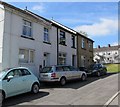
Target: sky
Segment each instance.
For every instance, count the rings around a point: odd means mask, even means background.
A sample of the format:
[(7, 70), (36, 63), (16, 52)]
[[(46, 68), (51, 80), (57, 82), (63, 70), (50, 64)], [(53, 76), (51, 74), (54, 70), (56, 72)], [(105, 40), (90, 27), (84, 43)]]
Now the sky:
[(113, 45), (117, 45), (118, 43), (118, 2), (8, 2), (11, 4), (19, 8), (24, 9), (27, 5), (27, 9), (35, 13), (48, 19), (53, 19), (62, 24), (79, 32), (82, 31), (82, 32), (86, 32), (89, 38), (91, 38), (94, 42), (94, 48), (96, 48), (99, 44), (101, 47), (106, 46), (109, 44)]

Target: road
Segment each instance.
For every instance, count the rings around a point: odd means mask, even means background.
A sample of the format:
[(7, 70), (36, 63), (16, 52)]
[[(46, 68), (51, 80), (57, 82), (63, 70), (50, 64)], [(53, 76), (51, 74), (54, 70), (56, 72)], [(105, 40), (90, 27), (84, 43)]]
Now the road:
[[(120, 74), (109, 74), (106, 76), (102, 76), (98, 78), (99, 77), (88, 77), (87, 81), (82, 82), (80, 81), (75, 81), (67, 83), (65, 86), (59, 86), (58, 84), (42, 85), (39, 93), (35, 95), (34, 94), (28, 93), (20, 95), (6, 99), (3, 103), (4, 106), (8, 106), (23, 105), (104, 105), (117, 91), (118, 93), (118, 75)], [(117, 105), (117, 103), (115, 104), (114, 102), (114, 105)]]

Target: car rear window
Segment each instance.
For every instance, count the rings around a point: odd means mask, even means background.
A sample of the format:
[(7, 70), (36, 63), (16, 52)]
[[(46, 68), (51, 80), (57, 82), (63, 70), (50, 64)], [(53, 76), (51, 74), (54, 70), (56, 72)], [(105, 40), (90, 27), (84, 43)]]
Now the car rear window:
[(42, 73), (49, 73), (53, 71), (52, 68), (53, 67), (44, 67), (41, 72)]

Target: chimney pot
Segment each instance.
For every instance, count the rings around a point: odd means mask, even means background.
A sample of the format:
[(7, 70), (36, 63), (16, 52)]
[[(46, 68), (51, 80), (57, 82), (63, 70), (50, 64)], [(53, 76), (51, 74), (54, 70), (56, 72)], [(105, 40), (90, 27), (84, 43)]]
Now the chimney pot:
[(108, 46), (109, 47), (111, 47), (109, 43)]
[(100, 45), (98, 45), (98, 48), (100, 48)]

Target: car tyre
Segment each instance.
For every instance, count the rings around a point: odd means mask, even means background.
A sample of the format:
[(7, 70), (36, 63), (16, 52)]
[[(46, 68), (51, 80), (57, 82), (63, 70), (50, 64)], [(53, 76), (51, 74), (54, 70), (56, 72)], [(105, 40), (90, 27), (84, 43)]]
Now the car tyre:
[(63, 87), (66, 83), (66, 78), (64, 77), (63, 76), (60, 80), (60, 83)]
[(39, 92), (39, 87), (38, 83), (34, 83), (32, 86), (32, 88), (31, 92), (35, 94)]
[(85, 81), (86, 79), (86, 75), (84, 73), (81, 78), (82, 81)]
[(2, 105), (3, 100), (4, 102), (5, 97), (5, 93), (1, 91), (0, 92), (0, 105)]

